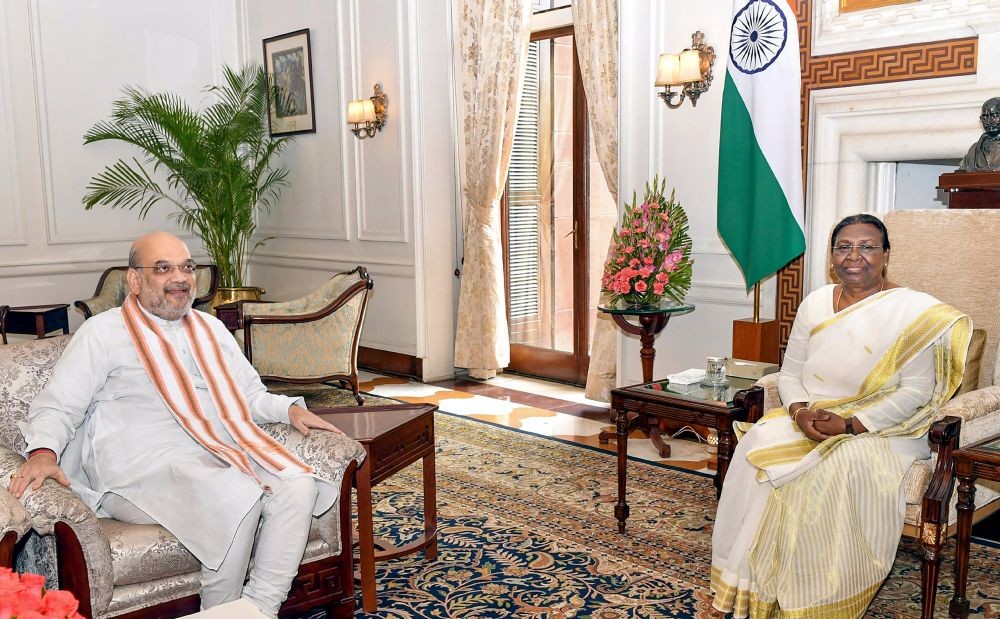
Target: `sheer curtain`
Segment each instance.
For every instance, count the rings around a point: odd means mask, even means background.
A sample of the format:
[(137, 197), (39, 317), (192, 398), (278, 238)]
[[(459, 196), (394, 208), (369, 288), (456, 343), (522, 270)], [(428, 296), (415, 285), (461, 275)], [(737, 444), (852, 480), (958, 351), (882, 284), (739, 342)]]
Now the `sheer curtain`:
[(464, 137), (464, 258), (456, 335), (455, 366), (467, 368), (473, 378), (491, 378), (509, 363), (509, 337), (507, 321), (499, 204), (505, 184), (530, 33), (531, 0), (463, 0), (461, 7), (459, 44), (462, 92), (462, 130)]
[[(618, 0), (574, 0), (572, 4), (573, 20), (579, 64), (586, 94), (592, 138), (610, 192), (616, 205), (618, 200)], [(605, 314), (599, 312), (593, 339), (585, 393), (588, 398), (604, 401), (609, 401), (609, 393), (616, 381), (617, 333), (612, 320)], [(602, 294), (602, 303), (608, 299)]]

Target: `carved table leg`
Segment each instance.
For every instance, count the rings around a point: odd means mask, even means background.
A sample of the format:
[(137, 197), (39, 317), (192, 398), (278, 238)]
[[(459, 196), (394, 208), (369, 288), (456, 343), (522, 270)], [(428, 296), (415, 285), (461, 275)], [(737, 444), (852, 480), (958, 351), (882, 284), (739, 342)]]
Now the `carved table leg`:
[(967, 617), (970, 605), (966, 595), (971, 528), (974, 506), (975, 488), (974, 477), (959, 471), (958, 476), (959, 480), (957, 508), (957, 549), (955, 567), (954, 595), (949, 604), (949, 617)]
[(617, 455), (617, 481), (618, 499), (613, 512), (618, 522), (618, 533), (624, 534), (626, 520), (629, 514), (629, 507), (626, 500), (627, 452), (627, 445), (629, 426), (627, 413), (619, 410), (616, 421)]

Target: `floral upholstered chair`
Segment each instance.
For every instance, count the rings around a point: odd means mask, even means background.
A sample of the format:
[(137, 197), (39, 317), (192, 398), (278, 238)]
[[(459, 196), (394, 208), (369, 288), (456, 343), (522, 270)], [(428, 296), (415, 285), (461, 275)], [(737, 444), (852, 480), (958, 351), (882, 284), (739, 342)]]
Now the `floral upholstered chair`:
[[(953, 450), (988, 437), (1000, 429), (1000, 366), (997, 362), (1000, 343), (1000, 304), (996, 301), (1000, 286), (1000, 254), (994, 250), (1000, 245), (1000, 219), (993, 210), (950, 209), (946, 210), (906, 210), (889, 212), (884, 218), (891, 244), (888, 279), (895, 283), (928, 293), (971, 316), (974, 329), (963, 383), (956, 396), (942, 407), (929, 434), (932, 450), (931, 459), (914, 462), (903, 479), (906, 506), (903, 535), (919, 539), (924, 549), (922, 588), (924, 617), (932, 616), (942, 549), (948, 537), (955, 534), (957, 515), (955, 507)], [(1000, 508), (1000, 487), (992, 482), (976, 484), (974, 523)], [(777, 387), (777, 373), (757, 381), (765, 390), (763, 412), (781, 405)], [(930, 259), (932, 248), (940, 248), (940, 259)]]
[(0, 472), (3, 476), (0, 486), (0, 568), (14, 568), (14, 553), (16, 544), (31, 528), (31, 522), (30, 517), (20, 502), (6, 491), (10, 478), (11, 473), (18, 469), (23, 460), (12, 456), (17, 454), (0, 454)]
[(296, 383), (311, 383), (339, 381), (345, 386), (349, 384), (359, 405), (364, 402), (359, 392), (357, 366), (358, 346), (369, 295), (373, 287), (373, 281), (364, 267), (359, 266), (351, 271), (337, 274), (318, 289), (299, 299), (277, 303), (242, 302), (241, 309), (242, 338), (245, 354), (263, 378)]
[[(85, 319), (112, 308), (121, 306), (129, 291), (126, 280), (127, 266), (116, 266), (106, 269), (99, 280), (93, 297), (88, 299), (75, 301), (74, 305), (82, 311)], [(218, 269), (214, 264), (198, 265), (196, 272), (196, 298), (194, 302), (194, 308), (202, 311), (209, 312), (211, 308), (211, 302), (215, 295), (218, 287)]]
[[(73, 491), (48, 479), (37, 492), (27, 491), (22, 500), (33, 527), (16, 559), (17, 569), (46, 575), (48, 587), (69, 590), (79, 601), (82, 615), (97, 618), (120, 616), (162, 618), (181, 616), (198, 611), (200, 564), (166, 529), (157, 525), (135, 525), (97, 516)], [(311, 432), (307, 438), (285, 424), (266, 424), (262, 428), (316, 470), (318, 476), (341, 489), (338, 503), (314, 520), (302, 563), (281, 615), (307, 612), (318, 607), (325, 608), (329, 617), (353, 617), (354, 595), (351, 548), (350, 492), (353, 472), (365, 456), (360, 443), (333, 432)], [(61, 336), (0, 347), (0, 470), (4, 486), (22, 461), (26, 446), (17, 424), (25, 419), (29, 405), (51, 376), (52, 369), (72, 336)], [(0, 519), (6, 504), (0, 501)], [(183, 497), (177, 499), (182, 510)]]

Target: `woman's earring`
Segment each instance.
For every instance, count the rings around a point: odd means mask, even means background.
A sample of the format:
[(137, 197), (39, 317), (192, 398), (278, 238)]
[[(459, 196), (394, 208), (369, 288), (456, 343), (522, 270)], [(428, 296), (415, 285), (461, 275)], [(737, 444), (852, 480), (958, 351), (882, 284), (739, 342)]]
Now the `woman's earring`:
[(888, 262), (885, 262), (882, 268), (882, 277), (885, 278), (887, 277)]

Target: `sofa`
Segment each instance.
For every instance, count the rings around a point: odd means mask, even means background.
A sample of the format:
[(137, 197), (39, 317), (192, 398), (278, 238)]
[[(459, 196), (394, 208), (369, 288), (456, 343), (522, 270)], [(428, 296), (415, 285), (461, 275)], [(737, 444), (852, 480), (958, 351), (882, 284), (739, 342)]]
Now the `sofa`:
[[(135, 525), (99, 517), (70, 490), (48, 479), (39, 491), (27, 491), (22, 499), (32, 527), (15, 559), (18, 570), (45, 574), (48, 586), (71, 591), (80, 602), (80, 613), (89, 617), (179, 617), (199, 610), (199, 562), (165, 529), (157, 525)], [(339, 434), (314, 431), (306, 438), (286, 424), (266, 424), (262, 428), (314, 468), (319, 476), (342, 490), (338, 504), (314, 520), (303, 562), (280, 614), (286, 616), (324, 607), (330, 617), (351, 617), (354, 610), (354, 585), (352, 573), (350, 496), (353, 473), (365, 455), (360, 443)], [(30, 403), (51, 376), (52, 369), (72, 335), (0, 346), (0, 477), (5, 485), (23, 461), (25, 444), (17, 423), (25, 419)]]

